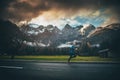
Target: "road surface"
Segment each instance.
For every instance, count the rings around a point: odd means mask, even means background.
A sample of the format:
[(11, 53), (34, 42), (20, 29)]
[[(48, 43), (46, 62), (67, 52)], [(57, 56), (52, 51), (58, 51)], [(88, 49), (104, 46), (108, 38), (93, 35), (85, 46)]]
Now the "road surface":
[(34, 61), (10, 60), (0, 60), (0, 80), (120, 80), (120, 64), (118, 63), (84, 63), (70, 63), (70, 64), (63, 62), (65, 63), (59, 62), (60, 63), (54, 62), (44, 62)]

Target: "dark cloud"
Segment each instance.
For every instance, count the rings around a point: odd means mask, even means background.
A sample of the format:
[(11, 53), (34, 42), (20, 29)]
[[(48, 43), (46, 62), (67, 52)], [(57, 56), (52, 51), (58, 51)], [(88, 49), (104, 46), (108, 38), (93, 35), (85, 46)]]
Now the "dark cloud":
[(77, 8), (78, 9), (84, 7), (84, 8), (87, 7), (87, 8), (91, 6), (91, 7), (96, 6), (97, 6), (99, 1), (95, 0), (54, 0), (55, 2), (63, 6), (60, 7), (69, 8), (75, 8), (73, 9)]
[(113, 13), (117, 14), (116, 15), (120, 14), (120, 0), (101, 0), (101, 6), (105, 7), (106, 8), (111, 9)]
[(2, 3), (0, 3), (1, 7), (1, 9), (0, 7), (1, 13), (0, 18), (7, 19), (18, 20), (16, 21), (24, 20), (28, 20), (34, 17), (36, 17), (41, 14), (42, 14), (43, 11), (46, 11), (50, 9), (50, 5), (49, 7), (45, 2), (42, 1), (44, 0), (34, 0), (38, 2), (36, 3), (37, 2), (32, 2), (32, 0), (13, 0), (9, 1), (11, 0), (5, 0), (7, 1), (2, 1)]
[(0, 9), (1, 13), (0, 14), (0, 18), (7, 19), (11, 19), (15, 21), (15, 20), (19, 21), (24, 20), (29, 20), (34, 17), (36, 17), (41, 14), (45, 12), (46, 11), (52, 10), (55, 9), (59, 11), (63, 11), (64, 13), (69, 14), (67, 11), (70, 10), (74, 15), (75, 11), (79, 10), (84, 9), (96, 10), (102, 8), (107, 8), (111, 10), (111, 13), (117, 16), (119, 16), (120, 12), (120, 0), (3, 0), (1, 1), (0, 2)]
[(6, 8), (7, 8), (9, 4), (11, 1), (9, 0), (1, 0), (0, 3), (0, 11), (2, 11)]

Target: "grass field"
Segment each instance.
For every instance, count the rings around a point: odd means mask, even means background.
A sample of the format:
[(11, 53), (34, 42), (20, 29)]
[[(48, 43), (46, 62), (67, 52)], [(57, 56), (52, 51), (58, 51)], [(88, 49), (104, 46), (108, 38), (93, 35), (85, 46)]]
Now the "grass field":
[[(28, 60), (34, 60), (47, 61), (63, 61), (63, 62), (68, 60), (69, 56), (15, 56), (14, 60), (15, 59)], [(120, 58), (102, 58), (94, 56), (77, 56), (77, 57), (72, 59), (71, 61), (74, 62), (87, 61), (87, 62), (92, 61), (120, 61)], [(12, 57), (10, 56), (0, 56), (0, 59), (9, 59)]]

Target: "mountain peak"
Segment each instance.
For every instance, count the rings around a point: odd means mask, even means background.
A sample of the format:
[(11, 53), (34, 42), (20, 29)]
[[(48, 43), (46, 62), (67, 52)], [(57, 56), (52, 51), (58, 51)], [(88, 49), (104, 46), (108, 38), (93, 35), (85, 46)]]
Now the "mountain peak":
[(83, 28), (83, 25), (80, 25), (75, 27), (76, 30), (81, 30), (79, 29)]
[(86, 25), (80, 29), (81, 34), (83, 35), (87, 35), (93, 31), (94, 29), (95, 31), (95, 26), (91, 24), (87, 24), (89, 25)]
[(69, 28), (73, 28), (68, 24), (66, 24), (64, 28), (71, 29)]
[(95, 26), (91, 24), (86, 24), (88, 25), (84, 25), (84, 28), (95, 28)]

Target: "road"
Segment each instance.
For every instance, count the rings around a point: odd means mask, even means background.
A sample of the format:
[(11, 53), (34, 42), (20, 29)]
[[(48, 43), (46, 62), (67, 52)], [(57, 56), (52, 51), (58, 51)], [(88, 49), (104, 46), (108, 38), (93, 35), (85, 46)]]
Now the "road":
[(84, 63), (72, 63), (58, 62), (60, 63), (54, 62), (46, 62), (32, 61), (16, 60), (0, 60), (0, 80), (120, 80), (120, 64), (118, 63)]

